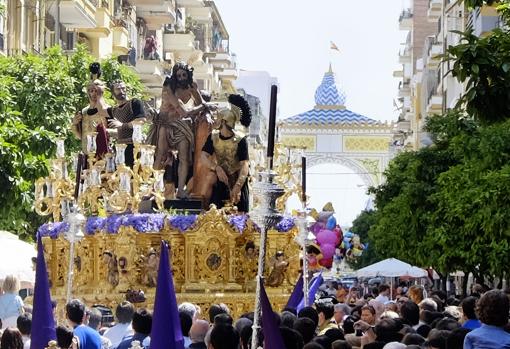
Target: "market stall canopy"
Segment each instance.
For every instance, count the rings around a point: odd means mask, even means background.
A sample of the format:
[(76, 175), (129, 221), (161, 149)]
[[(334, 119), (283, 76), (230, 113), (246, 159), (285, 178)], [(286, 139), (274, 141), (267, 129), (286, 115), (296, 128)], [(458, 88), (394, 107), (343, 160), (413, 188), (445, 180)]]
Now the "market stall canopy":
[(36, 257), (37, 252), (33, 244), (28, 243), (18, 239), (16, 235), (4, 231), (0, 231), (0, 284), (3, 284), (3, 281), (7, 275), (14, 275), (20, 280), (21, 288), (33, 288), (35, 280), (35, 272), (33, 266), (32, 257)]
[(421, 268), (414, 266), (413, 265), (411, 269), (409, 272), (406, 276), (417, 278), (428, 277), (428, 275), (427, 271)]
[(357, 270), (356, 275), (358, 277), (375, 277), (379, 276), (388, 277), (400, 277), (404, 276), (411, 277), (427, 277), (427, 272), (421, 268), (415, 267), (409, 264), (394, 258), (388, 258), (388, 259), (381, 261), (361, 269)]

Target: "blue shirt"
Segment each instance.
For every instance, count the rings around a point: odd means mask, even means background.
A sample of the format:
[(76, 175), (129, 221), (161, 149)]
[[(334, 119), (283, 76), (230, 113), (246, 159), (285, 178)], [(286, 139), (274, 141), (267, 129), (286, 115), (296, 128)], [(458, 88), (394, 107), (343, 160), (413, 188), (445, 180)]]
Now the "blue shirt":
[[(6, 293), (0, 296), (0, 319), (6, 319), (10, 317), (17, 317), (23, 313), (23, 307), (24, 305), (22, 299), (17, 294), (11, 293)], [(5, 323), (4, 326), (5, 328)]]
[(481, 322), (477, 319), (469, 319), (463, 323), (462, 327), (471, 330), (473, 330), (480, 327), (481, 326)]
[(79, 342), (79, 349), (101, 349), (102, 345), (100, 336), (98, 332), (91, 328), (82, 324), (74, 328), (73, 334), (78, 338)]
[(137, 333), (134, 334), (134, 335), (126, 337), (126, 338), (122, 340), (122, 341), (117, 348), (118, 349), (127, 349), (131, 348), (131, 343), (134, 341), (139, 341), (141, 347), (144, 340), (148, 335)]
[(464, 343), (464, 349), (510, 349), (510, 334), (504, 331), (503, 328), (494, 326), (487, 325), (482, 323), (481, 327), (478, 328), (468, 333), (465, 338)]

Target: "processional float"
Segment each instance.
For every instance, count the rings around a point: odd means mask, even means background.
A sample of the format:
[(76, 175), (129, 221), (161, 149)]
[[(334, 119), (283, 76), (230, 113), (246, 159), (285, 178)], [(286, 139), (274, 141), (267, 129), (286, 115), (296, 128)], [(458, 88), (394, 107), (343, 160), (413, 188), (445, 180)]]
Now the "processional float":
[[(254, 209), (248, 214), (241, 214), (229, 209), (211, 209), (199, 215), (169, 213), (164, 211), (164, 192), (163, 171), (153, 170), (154, 146), (143, 144), (142, 123), (133, 123), (135, 163), (132, 169), (124, 164), (122, 145), (117, 145), (116, 154), (108, 153), (100, 160), (96, 160), (95, 132), (87, 135), (87, 154), (78, 156), (73, 161), (73, 171), (68, 171), (70, 161), (66, 157), (63, 140), (57, 140), (57, 159), (51, 162), (48, 177), (37, 180), (35, 188), (35, 209), (38, 214), (51, 216), (54, 220), (40, 227), (38, 233), (45, 246), (52, 296), (61, 305), (73, 297), (79, 297), (89, 304), (99, 304), (111, 307), (126, 299), (144, 307), (153, 307), (160, 243), (161, 239), (168, 241), (171, 248), (171, 262), (178, 302), (188, 301), (199, 305), (205, 314), (212, 303), (226, 303), (235, 316), (252, 310), (255, 299), (255, 332), (259, 327), (260, 305), (259, 301), (260, 287), (259, 279), (280, 273), (271, 286), (265, 287), (276, 310), (284, 307), (302, 268), (304, 272), (304, 293), (307, 294), (308, 277), (306, 257), (302, 266), (300, 262), (305, 252), (308, 234), (306, 227), (305, 159), (300, 166), (291, 162), (290, 149), (284, 150), (277, 146), (275, 155), (276, 88), (273, 85), (266, 166), (260, 166), (253, 185)], [(284, 217), (277, 208), (283, 205), (277, 198), (288, 197), (289, 192), (299, 193), (303, 203), (297, 226), (293, 217)], [(138, 214), (140, 202), (151, 197), (157, 212), (153, 214)], [(285, 268), (278, 270), (269, 268), (277, 253), (283, 254), (287, 263)], [(297, 168), (303, 171), (302, 187), (294, 174)], [(60, 316), (63, 319), (63, 308), (59, 308)]]

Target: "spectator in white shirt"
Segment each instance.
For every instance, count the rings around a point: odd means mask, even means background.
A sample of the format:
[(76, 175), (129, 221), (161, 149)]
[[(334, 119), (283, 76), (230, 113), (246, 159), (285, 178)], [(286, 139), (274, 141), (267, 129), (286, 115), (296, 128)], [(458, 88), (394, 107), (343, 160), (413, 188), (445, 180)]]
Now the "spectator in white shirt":
[(135, 310), (133, 304), (127, 301), (124, 301), (118, 305), (116, 309), (115, 316), (117, 320), (117, 324), (112, 327), (105, 332), (103, 336), (110, 340), (112, 344), (112, 348), (115, 349), (122, 341), (125, 337), (133, 335), (133, 330), (131, 324), (132, 320)]
[(379, 287), (378, 292), (379, 290), (378, 296), (374, 299), (377, 301), (381, 303), (382, 304), (384, 304), (390, 300), (389, 298), (390, 290), (390, 286), (386, 284), (381, 284)]

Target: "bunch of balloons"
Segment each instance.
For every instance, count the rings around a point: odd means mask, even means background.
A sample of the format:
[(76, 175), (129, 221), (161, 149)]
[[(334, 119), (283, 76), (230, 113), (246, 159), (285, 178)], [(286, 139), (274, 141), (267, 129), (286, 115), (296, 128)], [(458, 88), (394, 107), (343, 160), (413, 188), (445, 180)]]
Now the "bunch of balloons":
[(323, 257), (317, 262), (322, 266), (328, 268), (332, 266), (334, 259), (351, 258), (355, 258), (361, 256), (364, 247), (360, 240), (359, 236), (350, 232), (343, 233), (334, 216), (334, 210), (331, 203), (327, 203), (324, 207), (321, 212), (317, 212), (314, 208), (309, 214), (317, 221), (310, 227), (311, 231), (316, 237), (317, 244)]

